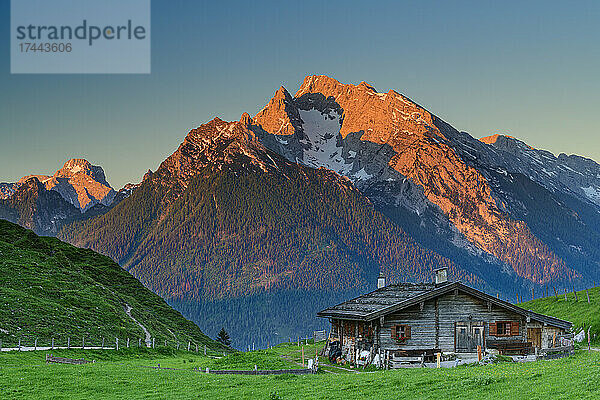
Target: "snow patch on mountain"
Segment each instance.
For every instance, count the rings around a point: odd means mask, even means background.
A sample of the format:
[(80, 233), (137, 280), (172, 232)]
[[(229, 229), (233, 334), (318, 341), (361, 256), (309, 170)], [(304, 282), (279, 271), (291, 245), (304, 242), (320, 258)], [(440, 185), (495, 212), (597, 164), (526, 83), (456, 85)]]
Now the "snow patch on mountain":
[(374, 176), (367, 173), (364, 168), (361, 168), (360, 170), (350, 176), (356, 180), (367, 180), (372, 178)]
[(305, 134), (305, 138), (299, 142), (306, 145), (303, 156), (304, 163), (315, 168), (324, 167), (335, 171), (341, 175), (346, 175), (352, 170), (352, 163), (347, 163), (343, 156), (343, 147), (338, 143), (338, 139), (341, 139), (340, 131), (341, 123), (340, 125), (341, 116), (334, 111), (327, 113), (323, 113), (315, 109), (307, 110), (299, 110), (300, 116), (302, 120), (302, 128)]
[(590, 187), (582, 187), (582, 189), (586, 196), (593, 202), (599, 205), (600, 205), (600, 189), (596, 187), (592, 186), (588, 186)]

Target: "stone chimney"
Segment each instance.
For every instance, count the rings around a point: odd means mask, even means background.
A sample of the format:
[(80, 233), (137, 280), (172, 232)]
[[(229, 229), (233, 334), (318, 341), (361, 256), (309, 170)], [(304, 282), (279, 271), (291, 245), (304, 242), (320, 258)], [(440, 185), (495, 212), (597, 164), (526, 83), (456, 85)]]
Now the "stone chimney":
[(434, 270), (435, 276), (435, 284), (438, 285), (446, 283), (448, 281), (447, 276), (447, 268), (443, 267), (445, 268), (441, 268)]
[(381, 274), (380, 272), (377, 282), (377, 289), (378, 289), (382, 288), (386, 286), (386, 279), (382, 272)]

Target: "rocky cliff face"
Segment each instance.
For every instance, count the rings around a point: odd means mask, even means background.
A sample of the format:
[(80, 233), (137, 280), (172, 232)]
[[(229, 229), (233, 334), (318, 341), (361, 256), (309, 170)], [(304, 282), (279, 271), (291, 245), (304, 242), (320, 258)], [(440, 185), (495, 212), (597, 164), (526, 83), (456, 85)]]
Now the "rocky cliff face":
[[(482, 257), (491, 256), (514, 271), (518, 275), (540, 284), (561, 277), (572, 278), (578, 275), (542, 241), (533, 234), (526, 223), (511, 217), (490, 184), (482, 165), (469, 159), (469, 154), (477, 160), (494, 158), (484, 144), (465, 134), (460, 133), (406, 97), (392, 90), (381, 94), (364, 81), (357, 85), (344, 84), (325, 76), (308, 76), (293, 98), (284, 88), (279, 89), (273, 99), (253, 120), (257, 127), (257, 134), (266, 145), (288, 158), (311, 166), (331, 169), (351, 179), (355, 185), (383, 207), (402, 207), (419, 215), (430, 214), (429, 223), (446, 232), (445, 236), (454, 244)], [(472, 155), (468, 151), (474, 141), (481, 145), (480, 154)]]
[(23, 181), (16, 190), (9, 198), (0, 200), (0, 219), (4, 219), (18, 224), (32, 230), (38, 234), (43, 235), (56, 235), (64, 222), (72, 220), (82, 214), (73, 206), (64, 200), (58, 192), (47, 190), (37, 177), (32, 177)]
[(479, 140), (487, 144), (501, 155), (494, 160), (494, 166), (504, 168), (509, 171), (520, 173), (539, 183), (551, 191), (559, 191), (573, 195), (583, 201), (591, 202), (600, 207), (600, 165), (594, 161), (577, 155), (567, 155), (563, 153), (557, 156), (548, 151), (536, 149), (515, 138), (509, 136), (496, 134)]
[(6, 199), (10, 197), (16, 190), (19, 186), (15, 183), (0, 183), (0, 199)]
[(116, 193), (106, 180), (102, 167), (93, 165), (86, 160), (82, 159), (71, 159), (64, 164), (62, 168), (55, 172), (52, 176), (44, 175), (31, 175), (25, 176), (15, 183), (11, 184), (1, 184), (0, 189), (3, 195), (0, 198), (8, 198), (13, 195), (18, 188), (25, 182), (31, 178), (35, 178), (43, 184), (46, 190), (53, 190), (60, 194), (65, 200), (84, 213), (92, 207), (98, 204), (109, 206), (115, 198)]

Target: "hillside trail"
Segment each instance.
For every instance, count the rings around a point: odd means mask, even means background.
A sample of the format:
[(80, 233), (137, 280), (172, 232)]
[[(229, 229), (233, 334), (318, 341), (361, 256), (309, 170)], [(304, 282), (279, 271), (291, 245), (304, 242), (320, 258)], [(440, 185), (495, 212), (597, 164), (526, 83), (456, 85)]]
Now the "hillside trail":
[[(147, 328), (136, 319), (132, 316), (131, 312), (133, 308), (128, 304), (122, 300), (123, 304), (124, 310), (127, 316), (142, 329), (145, 335), (145, 341), (146, 347), (150, 348), (152, 345), (151, 335)], [(105, 290), (109, 291), (111, 294), (117, 298), (120, 298), (115, 292), (98, 282), (95, 284)]]
[(151, 347), (152, 342), (151, 341), (151, 336), (149, 332), (146, 327), (133, 317), (131, 313), (132, 309), (133, 309), (129, 304), (125, 303), (124, 305), (125, 313), (142, 329), (145, 335), (145, 341), (146, 347)]

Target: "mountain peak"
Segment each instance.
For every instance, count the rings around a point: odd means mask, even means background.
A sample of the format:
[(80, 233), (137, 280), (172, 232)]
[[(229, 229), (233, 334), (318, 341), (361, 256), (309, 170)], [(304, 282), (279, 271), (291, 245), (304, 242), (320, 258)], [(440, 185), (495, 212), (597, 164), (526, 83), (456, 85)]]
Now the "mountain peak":
[(239, 121), (241, 125), (245, 127), (248, 130), (252, 123), (252, 119), (250, 116), (247, 112), (244, 112), (241, 116)]
[(110, 187), (106, 180), (104, 171), (102, 167), (93, 165), (87, 159), (70, 159), (64, 163), (63, 167), (56, 172), (53, 177), (58, 178), (71, 178), (79, 174), (86, 175), (104, 186)]
[(107, 181), (102, 167), (93, 165), (88, 160), (80, 158), (74, 158), (65, 162), (62, 168), (56, 171), (54, 175), (42, 181), (48, 190), (54, 190), (60, 193), (64, 199), (78, 208), (83, 212), (90, 208), (96, 204), (101, 203), (108, 206), (114, 198), (116, 193)]
[(325, 75), (312, 75), (310, 76), (306, 76), (302, 84), (296, 93), (294, 98), (298, 98), (306, 93), (322, 92), (326, 91), (339, 90), (349, 91), (351, 89), (358, 89), (365, 90), (371, 93), (378, 93), (376, 89), (371, 85), (364, 81), (361, 81), (358, 85), (352, 84), (344, 84), (335, 79)]
[(27, 177), (22, 178), (22, 184), (19, 189), (23, 190), (34, 189), (38, 192), (45, 189), (44, 185), (43, 184), (39, 179), (37, 176), (32, 175)]
[(265, 131), (279, 135), (292, 135), (301, 130), (301, 121), (297, 109), (293, 104), (294, 100), (287, 90), (282, 85), (275, 93), (273, 97), (265, 107), (254, 117), (254, 121), (261, 126)]
[(279, 101), (289, 101), (293, 98), (284, 86), (280, 86), (280, 88), (276, 91), (272, 100)]
[(497, 142), (500, 137), (506, 138), (515, 139), (514, 137), (508, 135), (500, 134), (494, 134), (489, 136), (480, 138), (479, 140), (484, 143), (487, 144), (493, 144)]
[(493, 145), (502, 149), (507, 150), (515, 148), (519, 148), (531, 150), (535, 150), (535, 148), (520, 140), (512, 136), (501, 134), (496, 134), (489, 136), (478, 139), (482, 142), (489, 145)]

